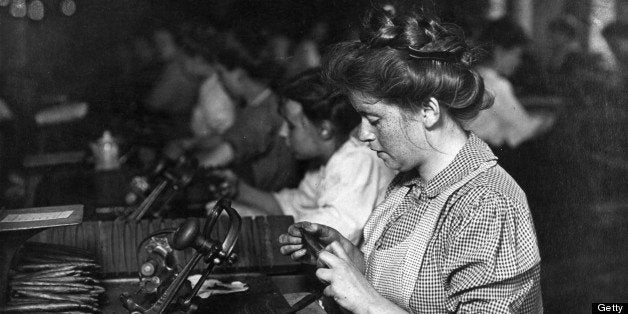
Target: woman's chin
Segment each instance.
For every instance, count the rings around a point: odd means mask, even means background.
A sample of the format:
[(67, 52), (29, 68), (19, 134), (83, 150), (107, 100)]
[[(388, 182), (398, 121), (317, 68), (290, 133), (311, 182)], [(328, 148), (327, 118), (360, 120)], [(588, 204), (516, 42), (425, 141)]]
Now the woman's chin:
[(385, 166), (393, 170), (395, 170), (399, 171), (399, 170), (401, 167), (401, 165), (393, 159), (387, 154), (382, 152), (378, 152), (377, 154), (380, 159), (384, 162)]

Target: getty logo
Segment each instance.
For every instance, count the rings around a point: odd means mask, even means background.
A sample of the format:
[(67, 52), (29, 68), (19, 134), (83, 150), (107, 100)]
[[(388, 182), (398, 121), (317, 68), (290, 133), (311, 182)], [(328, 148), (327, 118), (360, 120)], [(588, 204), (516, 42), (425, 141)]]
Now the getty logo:
[(624, 313), (624, 309), (628, 309), (626, 306), (628, 303), (592, 303), (592, 313)]

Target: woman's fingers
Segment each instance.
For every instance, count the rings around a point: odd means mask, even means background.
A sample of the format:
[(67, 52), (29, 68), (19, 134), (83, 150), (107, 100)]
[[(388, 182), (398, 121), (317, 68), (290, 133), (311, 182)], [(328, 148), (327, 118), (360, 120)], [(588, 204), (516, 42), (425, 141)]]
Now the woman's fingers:
[[(319, 242), (323, 246), (337, 238), (333, 236), (335, 231), (335, 230), (326, 226), (305, 221), (293, 224), (289, 227), (287, 234), (283, 234), (279, 236), (278, 240), (281, 246), (280, 252), (285, 255), (291, 255), (291, 259), (302, 259), (305, 255), (310, 255), (309, 261), (310, 263), (319, 265), (319, 267), (325, 267), (326, 265), (324, 261), (317, 262), (315, 254), (304, 249), (305, 240), (303, 238), (305, 232), (309, 236), (311, 236), (315, 239), (310, 239), (308, 243)], [(337, 251), (343, 249), (338, 242), (335, 246), (338, 246)], [(348, 260), (346, 253), (342, 254), (343, 258)], [(332, 250), (330, 247), (328, 250)]]
[(332, 281), (333, 274), (333, 270), (326, 268), (318, 268), (315, 274), (317, 278), (323, 282), (327, 283), (331, 283)]
[(302, 229), (310, 233), (314, 233), (318, 228), (316, 228), (320, 225), (312, 223), (311, 223), (307, 221), (302, 221), (294, 224), (290, 226), (289, 230), (291, 229), (295, 229), (295, 231), (299, 231), (298, 235), (300, 236), (300, 229)]
[(278, 239), (278, 241), (281, 245), (300, 244), (302, 243), (302, 239), (300, 236), (296, 236), (289, 234), (281, 234)]
[(333, 291), (333, 289), (331, 285), (329, 285), (323, 290), (323, 294), (328, 297), (333, 298), (335, 297), (335, 295)]
[(343, 267), (343, 265), (347, 263), (341, 259), (337, 256), (330, 252), (326, 251), (321, 251), (319, 254), (318, 259), (320, 262), (332, 269), (335, 269)]
[(307, 252), (307, 250), (305, 249), (301, 249), (294, 252), (290, 255), (293, 260), (298, 260), (302, 259), (306, 256)]
[(308, 221), (304, 221), (293, 224), (296, 228), (300, 228), (313, 235), (320, 236), (324, 236), (326, 232), (329, 227), (327, 226), (315, 223), (312, 223)]
[(347, 253), (342, 246), (338, 241), (334, 241), (329, 245), (327, 247), (331, 252), (339, 258), (345, 261), (349, 262), (351, 261)]
[(296, 251), (303, 249), (304, 249), (303, 245), (299, 244), (295, 245), (284, 245), (280, 247), (280, 252), (285, 255), (291, 254)]
[(301, 238), (299, 237), (303, 236), (301, 234), (301, 226), (300, 228), (301, 223), (296, 223), (288, 227), (288, 235)]
[(295, 236), (301, 236), (301, 229), (308, 233), (320, 239), (325, 239), (325, 242), (331, 242), (331, 240), (338, 240), (338, 238), (342, 236), (334, 229), (328, 226), (320, 224), (308, 222), (309, 221), (304, 221), (293, 224), (288, 228), (288, 233)]

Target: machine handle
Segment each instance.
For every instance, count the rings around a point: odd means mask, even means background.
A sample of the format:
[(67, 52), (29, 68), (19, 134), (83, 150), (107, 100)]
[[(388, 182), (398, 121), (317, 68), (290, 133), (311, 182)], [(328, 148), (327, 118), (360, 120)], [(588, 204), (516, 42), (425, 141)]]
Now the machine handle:
[(193, 219), (187, 219), (177, 230), (173, 236), (173, 248), (177, 250), (183, 250), (187, 248), (192, 247), (200, 253), (204, 255), (209, 254), (216, 250), (216, 246), (204, 237), (199, 235), (199, 229), (198, 222)]

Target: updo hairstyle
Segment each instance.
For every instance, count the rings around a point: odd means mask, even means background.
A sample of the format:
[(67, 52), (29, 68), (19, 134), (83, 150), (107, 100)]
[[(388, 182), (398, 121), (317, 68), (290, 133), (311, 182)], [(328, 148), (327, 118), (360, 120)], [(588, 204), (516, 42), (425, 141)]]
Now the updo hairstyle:
[(351, 132), (360, 122), (360, 116), (352, 107), (348, 98), (343, 94), (333, 90), (330, 86), (323, 81), (320, 69), (316, 68), (305, 71), (290, 79), (279, 88), (279, 92), (282, 108), (290, 100), (298, 102), (301, 106), (304, 114), (310, 121), (316, 125), (320, 125), (325, 120), (330, 121), (333, 127), (332, 131), (337, 140), (342, 141), (346, 140)]
[(323, 61), (324, 76), (332, 84), (350, 94), (361, 93), (378, 100), (382, 100), (408, 110), (417, 110), (431, 97), (437, 99), (442, 108), (446, 108), (450, 115), (459, 122), (474, 118), (479, 111), (492, 105), (492, 98), (485, 90), (483, 80), (471, 67), (476, 58), (476, 54), (466, 43), (461, 29), (452, 24), (444, 24), (422, 13), (393, 16), (389, 11), (379, 10), (369, 13), (363, 25), (359, 42), (344, 42), (332, 46)]

